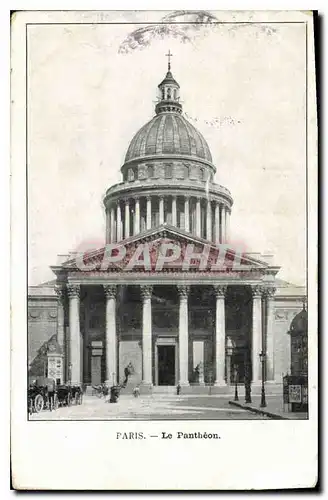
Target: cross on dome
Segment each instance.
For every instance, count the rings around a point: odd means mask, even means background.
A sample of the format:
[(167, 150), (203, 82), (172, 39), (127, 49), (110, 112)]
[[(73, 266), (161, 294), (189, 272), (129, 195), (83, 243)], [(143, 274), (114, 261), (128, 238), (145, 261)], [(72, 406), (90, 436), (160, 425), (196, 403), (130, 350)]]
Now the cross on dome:
[(171, 67), (171, 57), (173, 57), (173, 55), (170, 51), (170, 48), (168, 52), (166, 55), (167, 58), (168, 56), (168, 71), (170, 71)]

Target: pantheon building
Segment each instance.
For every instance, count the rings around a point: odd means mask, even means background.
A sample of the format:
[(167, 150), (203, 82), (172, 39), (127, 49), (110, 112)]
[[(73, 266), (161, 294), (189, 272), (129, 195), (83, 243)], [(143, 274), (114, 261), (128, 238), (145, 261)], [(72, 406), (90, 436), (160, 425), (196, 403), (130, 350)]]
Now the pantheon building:
[(261, 383), (261, 352), (265, 353), (265, 369), (268, 392), (281, 384), (283, 375), (290, 370), (290, 322), (302, 309), (305, 289), (278, 279), (279, 268), (271, 264), (271, 257), (257, 253), (243, 253), (241, 258), (230, 242), (230, 218), (233, 208), (233, 197), (228, 189), (214, 181), (217, 170), (205, 138), (184, 116), (180, 98), (180, 86), (173, 76), (169, 62), (167, 74), (158, 87), (158, 96), (154, 115), (135, 135), (128, 146), (124, 162), (121, 167), (122, 181), (108, 188), (103, 203), (106, 219), (106, 246), (79, 257), (73, 254), (67, 255), (59, 265), (50, 266), (56, 278), (51, 282), (29, 287), (28, 318), (29, 376), (46, 374), (49, 352), (57, 356), (57, 376), (62, 382), (83, 383), (89, 386), (108, 380), (112, 383), (123, 383), (127, 370), (133, 383), (145, 391), (165, 391), (180, 385), (182, 392), (200, 392), (210, 384), (214, 392), (226, 392), (235, 381), (243, 383), (245, 377), (250, 377), (254, 387)]

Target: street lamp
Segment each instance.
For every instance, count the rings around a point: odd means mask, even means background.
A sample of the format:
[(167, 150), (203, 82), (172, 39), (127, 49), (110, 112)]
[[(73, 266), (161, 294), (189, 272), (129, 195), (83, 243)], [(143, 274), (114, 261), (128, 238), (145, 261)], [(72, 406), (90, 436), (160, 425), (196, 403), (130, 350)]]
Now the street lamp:
[(261, 408), (268, 406), (266, 405), (265, 386), (265, 367), (266, 353), (263, 351), (261, 351), (259, 355), (261, 364), (262, 366), (262, 377), (261, 396), (261, 402), (260, 407), (263, 407)]
[(245, 373), (244, 377), (245, 387), (245, 403), (249, 404), (252, 403), (251, 394), (251, 382), (250, 365), (248, 357), (248, 351), (249, 350), (245, 349), (245, 359), (244, 357), (245, 363)]
[(226, 374), (227, 380), (227, 384), (230, 385), (231, 381), (231, 357), (233, 353), (233, 347), (229, 338), (228, 341), (226, 348), (227, 362), (227, 376)]
[(238, 373), (237, 366), (235, 363), (234, 368), (234, 372), (235, 388), (235, 392), (234, 401), (239, 401), (238, 392), (237, 377)]

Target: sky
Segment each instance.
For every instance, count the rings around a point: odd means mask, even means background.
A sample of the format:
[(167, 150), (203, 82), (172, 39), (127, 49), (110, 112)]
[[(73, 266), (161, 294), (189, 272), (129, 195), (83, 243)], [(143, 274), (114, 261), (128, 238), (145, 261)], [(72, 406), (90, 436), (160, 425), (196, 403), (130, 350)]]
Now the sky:
[[(141, 39), (132, 33), (142, 26), (133, 24), (145, 20), (145, 13), (132, 12), (112, 14), (111, 21), (125, 21), (125, 24), (88, 24), (34, 25), (28, 27), (28, 221), (29, 285), (35, 285), (55, 278), (49, 266), (58, 263), (57, 255), (74, 251), (87, 241), (99, 246), (104, 242), (105, 218), (102, 200), (107, 189), (121, 180), (120, 170), (130, 141), (139, 128), (153, 117), (158, 85), (165, 75), (167, 68), (166, 52), (170, 49), (173, 54), (172, 73), (180, 85), (180, 93), (185, 117), (203, 134), (209, 145), (217, 172), (214, 181), (230, 189), (234, 202), (231, 219), (231, 239), (245, 242), (249, 251), (274, 254), (274, 265), (281, 266), (278, 277), (299, 285), (305, 284), (306, 239), (305, 76), (305, 29), (303, 24), (242, 25), (224, 24), (197, 26), (177, 25), (164, 31), (149, 25)], [(158, 22), (166, 13), (154, 12), (150, 18)]]

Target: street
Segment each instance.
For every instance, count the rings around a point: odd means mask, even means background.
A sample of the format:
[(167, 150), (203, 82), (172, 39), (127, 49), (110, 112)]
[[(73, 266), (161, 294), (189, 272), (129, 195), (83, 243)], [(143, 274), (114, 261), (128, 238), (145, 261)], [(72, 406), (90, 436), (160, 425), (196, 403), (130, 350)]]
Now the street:
[(31, 415), (29, 420), (129, 420), (133, 419), (146, 420), (228, 420), (255, 419), (265, 419), (265, 417), (228, 405), (232, 395), (182, 395), (154, 394), (135, 398), (131, 395), (121, 395), (117, 403), (109, 403), (107, 398), (99, 398), (95, 396), (85, 396), (82, 405), (73, 405), (69, 407), (61, 407), (51, 412), (47, 410)]

